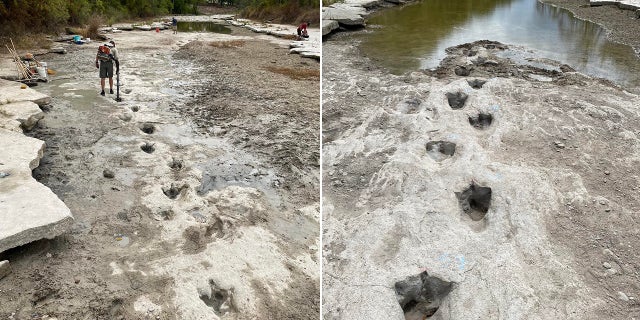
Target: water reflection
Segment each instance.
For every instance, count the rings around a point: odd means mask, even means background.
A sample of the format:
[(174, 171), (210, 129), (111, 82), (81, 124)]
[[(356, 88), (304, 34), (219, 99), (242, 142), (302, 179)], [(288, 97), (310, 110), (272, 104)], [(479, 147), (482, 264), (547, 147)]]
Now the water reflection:
[(211, 32), (218, 33), (229, 34), (233, 31), (231, 29), (223, 24), (212, 22), (195, 22), (179, 21), (177, 27), (179, 32)]
[(541, 3), (535, 0), (486, 0), (482, 1), (464, 0), (455, 1), (445, 0), (425, 0), (419, 3), (401, 8), (387, 10), (367, 21), (375, 31), (364, 36), (361, 48), (370, 58), (380, 63), (394, 73), (402, 73), (412, 70), (435, 67), (445, 56), (444, 49), (462, 43), (485, 39), (526, 47), (531, 50), (531, 56), (554, 59), (571, 65), (581, 72), (611, 79), (627, 86), (640, 87), (640, 61), (630, 47), (618, 44), (607, 40), (605, 30), (593, 23), (574, 18), (569, 11)]

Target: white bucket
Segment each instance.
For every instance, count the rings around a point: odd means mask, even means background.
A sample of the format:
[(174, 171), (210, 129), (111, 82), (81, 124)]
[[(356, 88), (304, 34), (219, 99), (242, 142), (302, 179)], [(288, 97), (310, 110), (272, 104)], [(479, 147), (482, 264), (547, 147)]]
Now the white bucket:
[(38, 73), (41, 78), (46, 78), (47, 76), (47, 72), (45, 67), (36, 67), (36, 69)]

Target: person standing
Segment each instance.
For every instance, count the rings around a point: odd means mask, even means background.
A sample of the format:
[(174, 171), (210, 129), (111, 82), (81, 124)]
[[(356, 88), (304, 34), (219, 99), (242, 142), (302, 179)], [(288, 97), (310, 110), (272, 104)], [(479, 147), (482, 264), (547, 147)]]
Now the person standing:
[(176, 18), (174, 17), (173, 16), (172, 23), (173, 34), (177, 34), (177, 26), (178, 22)]
[(101, 81), (101, 91), (100, 95), (105, 96), (105, 79), (109, 77), (110, 94), (114, 94), (113, 87), (113, 61), (117, 62), (116, 63), (116, 69), (119, 73), (119, 63), (117, 55), (117, 51), (115, 48), (115, 41), (110, 41), (110, 42), (99, 47), (98, 50), (95, 63), (97, 68), (99, 69), (99, 74)]

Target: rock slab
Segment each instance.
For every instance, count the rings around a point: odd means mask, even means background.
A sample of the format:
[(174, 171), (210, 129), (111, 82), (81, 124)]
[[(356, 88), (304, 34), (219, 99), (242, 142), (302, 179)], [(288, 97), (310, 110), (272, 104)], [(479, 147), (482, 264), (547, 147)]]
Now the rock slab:
[(0, 279), (4, 278), (6, 276), (11, 273), (11, 269), (10, 264), (8, 260), (3, 260), (5, 261), (0, 261)]
[(339, 28), (339, 24), (337, 21), (331, 20), (323, 20), (322, 23), (322, 35), (325, 36), (329, 34), (335, 30)]
[(44, 113), (37, 104), (30, 101), (22, 101), (18, 102), (0, 105), (0, 116), (4, 116), (4, 121), (0, 121), (0, 127), (17, 132), (21, 132), (21, 129), (28, 131), (32, 129), (36, 124), (40, 120), (44, 117)]
[(73, 218), (70, 211), (62, 201), (48, 188), (35, 180), (31, 174), (32, 170), (38, 166), (46, 143), (40, 140), (24, 136), (21, 130), (30, 130), (44, 115), (38, 106), (49, 103), (52, 98), (29, 88), (22, 89), (20, 83), (0, 79), (0, 151), (0, 209), (0, 252), (43, 238), (53, 238), (67, 231), (73, 222)]
[(590, 3), (591, 6), (612, 5), (616, 5), (621, 8), (623, 9), (627, 9), (632, 10), (640, 9), (640, 0), (591, 0)]
[(38, 92), (30, 88), (21, 89), (21, 84), (17, 82), (0, 79), (0, 105), (16, 102), (26, 101), (30, 101), (39, 105), (44, 105), (50, 103), (51, 99), (50, 97), (44, 94)]
[(336, 4), (323, 9), (323, 20), (332, 20), (337, 22), (341, 25), (352, 27), (359, 27), (364, 26), (365, 22), (363, 17), (366, 13), (365, 9), (361, 7), (355, 7), (342, 5)]
[(0, 155), (0, 171), (9, 174), (0, 180), (0, 233), (0, 252), (44, 238), (53, 238), (67, 231), (73, 222), (73, 218), (70, 211), (62, 201), (48, 188), (35, 180), (31, 175), (31, 170), (37, 167), (42, 156), (45, 145), (43, 141), (25, 136), (21, 133), (0, 129), (0, 141), (3, 151)]

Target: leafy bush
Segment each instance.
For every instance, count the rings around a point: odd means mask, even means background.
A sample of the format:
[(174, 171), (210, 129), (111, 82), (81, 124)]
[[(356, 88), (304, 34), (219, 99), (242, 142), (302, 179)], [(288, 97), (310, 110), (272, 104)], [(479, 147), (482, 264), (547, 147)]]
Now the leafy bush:
[(64, 0), (22, 0), (18, 1), (0, 0), (0, 35), (18, 34), (59, 31), (66, 25), (82, 26), (88, 23), (93, 24), (92, 20), (97, 15), (108, 17), (106, 22), (114, 22), (118, 20), (165, 15), (172, 13), (196, 13), (199, 0)]
[(309, 22), (318, 25), (320, 21), (319, 8), (319, 0), (238, 0), (238, 6), (242, 8), (241, 15), (248, 18), (274, 22), (279, 23), (292, 23), (297, 24), (303, 22)]

